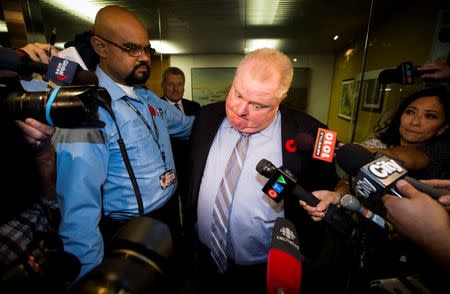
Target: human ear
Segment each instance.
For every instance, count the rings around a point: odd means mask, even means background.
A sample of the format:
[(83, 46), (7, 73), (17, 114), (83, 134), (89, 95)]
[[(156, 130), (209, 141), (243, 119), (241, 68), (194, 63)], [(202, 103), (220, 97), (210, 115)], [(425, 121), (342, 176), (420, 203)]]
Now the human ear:
[(106, 49), (105, 42), (98, 37), (97, 36), (93, 36), (91, 39), (91, 43), (93, 48), (97, 54), (101, 57), (106, 57)]

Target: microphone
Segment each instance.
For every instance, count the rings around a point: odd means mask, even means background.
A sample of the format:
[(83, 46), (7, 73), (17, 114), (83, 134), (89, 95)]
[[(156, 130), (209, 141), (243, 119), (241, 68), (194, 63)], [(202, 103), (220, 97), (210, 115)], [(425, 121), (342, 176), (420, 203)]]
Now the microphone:
[(302, 276), (302, 256), (300, 252), (299, 242), (294, 224), (285, 218), (277, 218), (273, 230), (267, 260), (267, 278), (266, 285), (268, 294), (284, 293), (287, 294), (297, 294), (300, 292), (300, 288)]
[(381, 84), (387, 84), (396, 83), (405, 85), (409, 85), (414, 83), (414, 78), (420, 77), (424, 74), (428, 73), (432, 73), (436, 70), (425, 70), (421, 71), (417, 70), (417, 67), (413, 67), (412, 62), (402, 62), (397, 68), (393, 69), (387, 69), (380, 72), (378, 79)]
[(310, 134), (306, 133), (300, 133), (293, 139), (287, 140), (285, 146), (287, 151), (292, 153), (296, 152), (303, 155), (306, 154), (308, 155), (311, 154), (313, 158), (329, 162), (333, 161), (335, 150), (340, 149), (336, 147), (337, 139), (337, 133), (333, 131), (322, 128), (319, 128), (316, 135), (315, 140)]
[(46, 75), (47, 78), (52, 81), (56, 84), (61, 86), (66, 85), (71, 85), (75, 84), (80, 85), (93, 84), (98, 85), (98, 80), (94, 72), (83, 70), (81, 66), (76, 62), (67, 59), (53, 56), (47, 70)]
[(393, 231), (393, 227), (390, 223), (380, 216), (374, 213), (362, 205), (359, 200), (355, 197), (349, 194), (347, 194), (342, 197), (340, 202), (343, 207), (351, 211), (353, 211), (357, 212), (366, 218), (370, 220), (376, 224), (380, 227), (389, 231)]
[(375, 154), (371, 152), (366, 148), (361, 145), (352, 143), (348, 143), (343, 145), (336, 153), (336, 161), (343, 171), (345, 171), (348, 175), (353, 176), (357, 175), (361, 167), (371, 161), (375, 158)]
[(0, 70), (7, 70), (15, 72), (21, 75), (29, 75), (35, 72), (43, 75), (46, 74), (48, 66), (44, 63), (36, 62), (31, 59), (27, 53), (21, 50), (17, 49), (6, 48), (0, 47)]
[[(276, 168), (270, 161), (263, 159), (259, 161), (256, 167), (256, 171), (260, 174), (269, 179), (262, 190), (263, 192), (276, 202), (280, 202), (287, 195), (293, 195), (298, 199), (304, 201), (309, 205), (315, 207), (320, 203), (320, 200), (311, 193), (299, 185), (297, 184), (297, 180), (293, 174), (289, 170), (284, 167)], [(324, 220), (341, 233), (346, 234), (351, 230), (350, 225), (343, 214), (343, 211), (333, 204), (330, 204), (325, 212)]]
[(340, 149), (336, 147), (337, 139), (337, 133), (333, 131), (322, 128), (319, 128), (316, 135), (315, 139), (311, 134), (307, 133), (301, 133), (297, 134), (295, 138), (287, 140), (285, 144), (285, 147), (288, 152), (292, 153), (296, 152), (303, 155), (306, 154), (308, 155), (311, 154), (313, 158), (326, 161), (328, 162), (332, 162), (335, 150)]
[(395, 183), (400, 179), (404, 179), (420, 191), (431, 196), (432, 198), (437, 199), (449, 193), (443, 189), (437, 189), (424, 184), (417, 180), (406, 175), (408, 171), (395, 160), (383, 155), (374, 159), (375, 155), (365, 148), (356, 144), (346, 144), (337, 152), (337, 161), (339, 165), (345, 172), (351, 176), (356, 176), (356, 190), (362, 197), (377, 200), (388, 191), (388, 190), (401, 198), (401, 194), (395, 189)]
[(296, 152), (300, 154), (312, 154), (314, 144), (314, 140), (312, 136), (310, 134), (306, 133), (298, 133), (294, 139), (290, 139), (286, 141), (285, 146), (286, 150), (291, 153), (295, 153)]
[(313, 158), (329, 162), (332, 162), (333, 160), (335, 148), (337, 137), (337, 133), (333, 131), (322, 128), (319, 128), (317, 134), (313, 154)]
[(20, 75), (29, 75), (33, 73), (37, 73), (43, 75), (48, 79), (53, 81), (56, 85), (79, 85), (98, 84), (98, 80), (94, 72), (84, 70), (75, 62), (59, 57), (53, 56), (49, 65), (43, 63), (32, 61), (28, 54), (18, 49), (4, 48), (0, 47), (0, 69), (12, 71), (17, 73)]

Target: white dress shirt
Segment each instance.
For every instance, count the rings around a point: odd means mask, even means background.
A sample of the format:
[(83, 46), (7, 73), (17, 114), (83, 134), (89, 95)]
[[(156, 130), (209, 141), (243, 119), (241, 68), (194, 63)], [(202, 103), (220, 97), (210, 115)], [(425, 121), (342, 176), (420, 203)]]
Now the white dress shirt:
[(183, 105), (181, 99), (177, 102), (174, 102), (169, 99), (166, 96), (166, 100), (172, 105), (176, 107), (177, 104), (180, 111), (181, 110), (184, 114), (184, 110)]
[[(227, 254), (235, 263), (243, 265), (264, 262), (267, 258), (271, 234), (276, 217), (284, 217), (283, 201), (278, 205), (261, 191), (267, 179), (256, 172), (256, 166), (261, 159), (267, 159), (277, 166), (282, 165), (281, 118), (279, 110), (274, 120), (266, 129), (249, 136), (249, 145), (246, 157), (231, 206), (231, 213), (229, 219)], [(201, 242), (210, 248), (212, 216), (215, 200), (224, 171), (231, 154), (240, 135), (229, 123), (225, 118), (220, 127), (213, 142), (209, 152), (200, 188), (197, 211), (198, 215), (198, 231)]]

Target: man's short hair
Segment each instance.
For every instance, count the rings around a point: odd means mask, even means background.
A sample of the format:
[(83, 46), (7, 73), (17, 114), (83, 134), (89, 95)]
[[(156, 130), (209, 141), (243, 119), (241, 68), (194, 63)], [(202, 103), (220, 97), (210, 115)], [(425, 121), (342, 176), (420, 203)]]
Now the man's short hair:
[(166, 83), (168, 75), (170, 74), (175, 75), (181, 75), (183, 77), (183, 81), (185, 81), (185, 77), (184, 73), (180, 68), (176, 67), (169, 67), (163, 72), (162, 79), (162, 84)]
[(250, 70), (255, 78), (264, 80), (272, 78), (275, 75), (279, 75), (280, 79), (280, 87), (277, 94), (277, 99), (281, 100), (285, 98), (292, 82), (293, 74), (293, 67), (290, 58), (280, 51), (272, 48), (261, 48), (249, 53), (243, 58), (238, 67), (236, 72), (236, 76), (238, 75), (241, 68), (250, 63), (252, 64), (251, 68)]

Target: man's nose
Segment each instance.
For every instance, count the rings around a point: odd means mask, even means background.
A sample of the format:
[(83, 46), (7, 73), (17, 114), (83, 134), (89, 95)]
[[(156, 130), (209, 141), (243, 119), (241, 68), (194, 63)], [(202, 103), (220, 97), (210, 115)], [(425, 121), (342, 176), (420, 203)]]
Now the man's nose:
[(241, 116), (245, 116), (248, 115), (248, 111), (249, 103), (242, 101), (237, 106), (236, 110), (237, 114)]
[(139, 56), (138, 60), (141, 61), (139, 62), (143, 61), (147, 62), (150, 66), (151, 62), (151, 57), (147, 54), (145, 52), (141, 52), (143, 53)]

